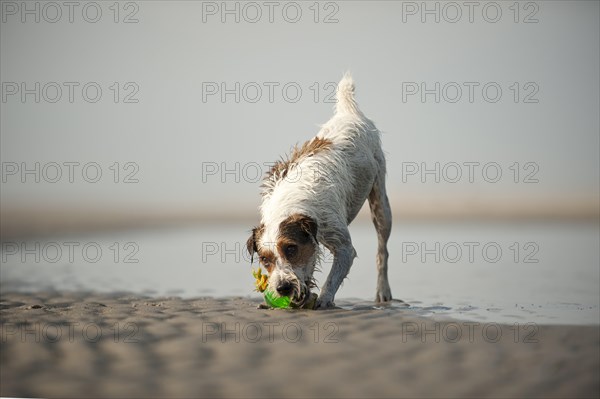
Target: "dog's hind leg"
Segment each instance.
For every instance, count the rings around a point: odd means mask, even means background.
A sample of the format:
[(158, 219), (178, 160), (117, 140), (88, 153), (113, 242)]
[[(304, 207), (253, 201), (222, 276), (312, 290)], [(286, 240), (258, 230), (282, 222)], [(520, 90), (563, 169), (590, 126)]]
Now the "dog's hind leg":
[(381, 170), (376, 179), (368, 198), (372, 219), (377, 233), (378, 241), (378, 249), (376, 258), (377, 270), (378, 274), (377, 279), (376, 302), (386, 302), (391, 300), (392, 296), (388, 278), (388, 256), (387, 243), (391, 232), (392, 220), (391, 210), (387, 196), (385, 185), (385, 172)]

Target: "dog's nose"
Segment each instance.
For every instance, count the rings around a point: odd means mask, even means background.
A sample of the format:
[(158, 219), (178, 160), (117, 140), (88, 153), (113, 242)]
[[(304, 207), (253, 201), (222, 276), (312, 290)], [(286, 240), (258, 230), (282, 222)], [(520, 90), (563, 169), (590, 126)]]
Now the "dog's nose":
[(287, 282), (281, 282), (276, 288), (277, 292), (281, 295), (284, 296), (288, 296), (292, 291), (293, 287), (291, 283)]

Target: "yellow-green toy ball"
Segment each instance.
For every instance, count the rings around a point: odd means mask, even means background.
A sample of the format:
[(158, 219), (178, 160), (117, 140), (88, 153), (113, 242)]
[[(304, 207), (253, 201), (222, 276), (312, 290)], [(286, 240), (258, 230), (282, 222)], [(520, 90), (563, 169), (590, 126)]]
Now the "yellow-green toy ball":
[(290, 297), (287, 296), (277, 297), (275, 295), (272, 291), (265, 291), (264, 296), (265, 302), (270, 306), (274, 308), (288, 308), (290, 305), (291, 301)]

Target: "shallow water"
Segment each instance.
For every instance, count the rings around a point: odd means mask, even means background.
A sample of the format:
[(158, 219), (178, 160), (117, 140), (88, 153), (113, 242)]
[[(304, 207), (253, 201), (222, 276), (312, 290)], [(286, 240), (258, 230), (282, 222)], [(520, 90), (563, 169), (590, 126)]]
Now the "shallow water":
[[(390, 257), (389, 276), (394, 297), (401, 300), (389, 304), (423, 316), (450, 317), (473, 321), (560, 324), (600, 324), (600, 279), (599, 228), (597, 223), (564, 223), (546, 222), (522, 223), (396, 222), (389, 246)], [(110, 233), (6, 241), (2, 243), (0, 274), (2, 291), (91, 290), (102, 292), (126, 291), (156, 296), (260, 296), (254, 291), (250, 263), (244, 249), (250, 226), (225, 224), (178, 228), (122, 231)], [(358, 309), (374, 307), (376, 237), (370, 224), (351, 225), (353, 242), (358, 254), (349, 276), (337, 294), (339, 307)], [(326, 253), (320, 269), (327, 273), (331, 265), (331, 257)], [(321, 284), (325, 279), (324, 272), (315, 274)]]

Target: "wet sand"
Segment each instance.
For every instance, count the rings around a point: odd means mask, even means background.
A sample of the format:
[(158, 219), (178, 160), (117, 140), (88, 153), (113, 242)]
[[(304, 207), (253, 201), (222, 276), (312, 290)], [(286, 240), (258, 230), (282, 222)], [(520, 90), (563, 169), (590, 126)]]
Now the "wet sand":
[(598, 397), (600, 393), (600, 328), (596, 326), (549, 326), (524, 323), (513, 325), (468, 322), (431, 317), (423, 318), (400, 306), (378, 308), (365, 306), (327, 311), (285, 310), (260, 310), (256, 300), (244, 298), (198, 298), (192, 299), (145, 297), (125, 294), (55, 293), (2, 293), (1, 300), (0, 396), (15, 397), (308, 397)]

